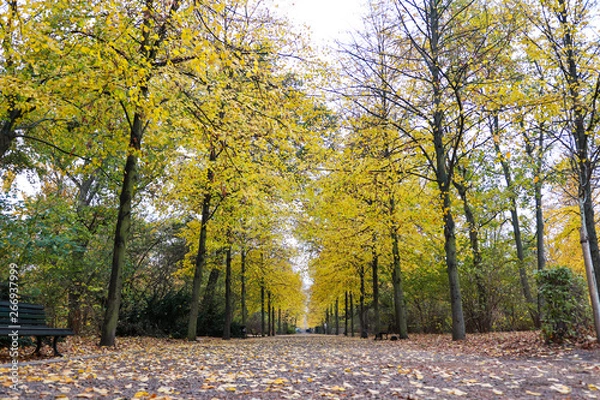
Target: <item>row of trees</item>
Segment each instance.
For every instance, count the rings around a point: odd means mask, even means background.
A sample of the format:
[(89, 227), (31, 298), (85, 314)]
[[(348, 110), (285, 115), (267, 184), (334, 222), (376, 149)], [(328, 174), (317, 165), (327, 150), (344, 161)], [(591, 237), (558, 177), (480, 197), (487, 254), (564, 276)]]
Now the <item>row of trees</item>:
[[(484, 332), (492, 329), (540, 327), (541, 318), (532, 271), (545, 269), (547, 262), (568, 264), (582, 272), (584, 253), (590, 293), (595, 307), (599, 335), (600, 321), (597, 299), (600, 265), (594, 210), (598, 156), (598, 102), (600, 94), (600, 46), (594, 24), (598, 9), (589, 2), (575, 0), (498, 2), (439, 0), (411, 0), (407, 1), (370, 1), (370, 10), (353, 41), (340, 47), (343, 80), (337, 92), (344, 100), (347, 124), (329, 163), (306, 198), (308, 215), (301, 229), (316, 255), (310, 268), (314, 282), (310, 303), (317, 320), (350, 290), (359, 299), (361, 311), (370, 297), (374, 333), (382, 330), (380, 306), (385, 307), (396, 332), (405, 339), (409, 327), (415, 330), (450, 330), (455, 341), (464, 338), (467, 330)], [(579, 236), (573, 228), (583, 226)]]
[[(192, 340), (200, 333), (231, 335), (232, 326), (259, 324), (261, 333), (274, 331), (274, 320), (300, 320), (305, 306), (300, 273), (292, 267), (299, 247), (309, 255), (311, 326), (330, 316), (341, 302), (356, 309), (361, 331), (381, 332), (390, 327), (405, 339), (410, 331), (451, 331), (454, 339), (463, 339), (467, 331), (531, 328), (544, 322), (532, 273), (551, 263), (581, 268), (582, 261), (572, 256), (584, 249), (590, 293), (597, 297), (600, 260), (594, 213), (595, 173), (600, 151), (598, 146), (599, 48), (592, 3), (575, 0), (493, 2), (453, 0), (370, 1), (364, 28), (339, 50), (339, 81), (312, 56), (302, 37), (269, 12), (268, 4), (250, 0), (27, 1), (2, 2), (0, 21), (0, 157), (3, 186), (0, 251), (5, 265), (16, 261), (22, 268), (22, 291), (55, 308), (55, 316), (67, 313), (70, 326), (100, 328), (102, 345), (112, 345), (119, 332), (176, 334)], [(14, 181), (26, 175), (39, 182), (40, 189), (18, 201)], [(328, 102), (317, 94), (323, 76), (340, 84), (329, 91), (337, 96)]]
[[(15, 261), (22, 267), (21, 292), (47, 304), (58, 318), (67, 312), (70, 325), (77, 330), (101, 327), (101, 345), (113, 345), (118, 327), (124, 332), (178, 334), (192, 340), (220, 320), (224, 337), (229, 338), (233, 317), (240, 326), (269, 299), (269, 313), (278, 308), (292, 322), (305, 311), (301, 277), (292, 267), (293, 249), (290, 244), (289, 221), (297, 211), (292, 201), (303, 184), (304, 171), (319, 157), (321, 131), (328, 129), (328, 112), (311, 87), (319, 75), (296, 60), (312, 58), (302, 38), (296, 35), (261, 2), (239, 0), (59, 1), (30, 0), (2, 2), (0, 20), (0, 155), (3, 184), (1, 257), (5, 265)], [(18, 201), (14, 179), (27, 175), (40, 186)]]

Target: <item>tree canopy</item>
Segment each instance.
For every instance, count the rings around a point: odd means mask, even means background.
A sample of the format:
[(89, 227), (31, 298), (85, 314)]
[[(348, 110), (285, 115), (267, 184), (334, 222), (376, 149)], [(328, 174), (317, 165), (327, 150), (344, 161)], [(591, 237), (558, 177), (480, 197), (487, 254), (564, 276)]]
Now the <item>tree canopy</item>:
[[(67, 324), (78, 332), (101, 330), (102, 345), (113, 345), (117, 334), (164, 334), (195, 339), (198, 334), (230, 336), (245, 329), (265, 335), (318, 326), (339, 333), (339, 318), (345, 319), (345, 334), (394, 332), (404, 339), (412, 332), (450, 332), (456, 341), (471, 332), (538, 328), (547, 321), (535, 277), (549, 267), (566, 267), (588, 279), (591, 299), (597, 299), (600, 279), (600, 253), (596, 231), (597, 173), (599, 153), (600, 42), (594, 24), (599, 6), (580, 0), (490, 2), (453, 0), (369, 1), (360, 27), (327, 59), (316, 51), (296, 27), (261, 0), (5, 1), (0, 7), (0, 172), (2, 178), (0, 259), (22, 266), (22, 294), (46, 305), (55, 324)], [(8, 270), (3, 267), (0, 278), (6, 282)]]

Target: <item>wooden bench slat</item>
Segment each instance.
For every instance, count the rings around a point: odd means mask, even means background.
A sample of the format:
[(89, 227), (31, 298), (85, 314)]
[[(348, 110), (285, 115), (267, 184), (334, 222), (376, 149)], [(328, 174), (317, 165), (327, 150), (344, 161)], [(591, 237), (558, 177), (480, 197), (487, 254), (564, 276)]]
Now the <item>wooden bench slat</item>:
[(0, 328), (0, 335), (4, 336), (12, 334), (14, 331), (18, 331), (18, 334), (20, 337), (25, 336), (69, 336), (74, 333), (69, 329), (57, 328), (47, 328), (25, 327), (20, 327), (22, 328), (14, 329)]
[[(21, 318), (41, 319), (45, 318), (45, 314), (33, 314), (29, 312), (24, 312), (20, 310), (18, 312), (18, 317)], [(16, 314), (10, 314), (12, 313), (16, 313), (11, 311), (12, 312), (0, 312), (0, 318), (8, 318), (13, 316)]]
[[(18, 305), (19, 309), (27, 309), (44, 311), (44, 307), (43, 305), (27, 303), (22, 303), (20, 302), (16, 305)], [(7, 308), (9, 308), (14, 304), (7, 300), (0, 300), (0, 309)]]
[(15, 320), (6, 318), (4, 319), (0, 319), (0, 326), (7, 325), (13, 325), (17, 324), (24, 325), (30, 325), (47, 326), (43, 320), (35, 319), (29, 319), (19, 318)]

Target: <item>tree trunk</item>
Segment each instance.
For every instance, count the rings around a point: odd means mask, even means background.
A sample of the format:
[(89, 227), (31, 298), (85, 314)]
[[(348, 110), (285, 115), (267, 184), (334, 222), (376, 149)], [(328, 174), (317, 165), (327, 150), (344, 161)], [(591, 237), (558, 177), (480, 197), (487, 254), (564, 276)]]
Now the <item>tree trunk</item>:
[[(592, 186), (593, 176), (597, 161), (592, 162), (590, 151), (591, 132), (595, 131), (598, 123), (598, 119), (593, 119), (597, 112), (596, 104), (597, 96), (592, 96), (593, 103), (588, 105), (583, 104), (579, 69), (577, 62), (578, 55), (575, 50), (579, 47), (574, 40), (573, 33), (575, 21), (569, 18), (569, 5), (565, 4), (565, 0), (559, 0), (557, 15), (562, 31), (560, 36), (562, 40), (562, 48), (557, 46), (557, 57), (561, 58), (566, 55), (566, 62), (560, 65), (567, 82), (568, 99), (571, 105), (565, 118), (570, 118), (575, 128), (570, 131), (576, 145), (574, 157), (578, 171), (579, 198), (583, 200), (583, 209), (581, 214), (582, 224), (586, 226), (591, 261), (595, 275), (597, 292), (600, 292), (600, 251), (595, 223), (594, 209), (592, 200), (594, 195)], [(591, 113), (592, 119), (586, 127), (585, 113)]]
[[(469, 230), (469, 239), (473, 260), (473, 266), (475, 283), (477, 290), (477, 301), (475, 313), (475, 318), (478, 330), (483, 333), (491, 331), (491, 326), (492, 320), (488, 300), (488, 294), (484, 279), (483, 264), (482, 257), (479, 245), (479, 227), (476, 222), (474, 213), (469, 203), (467, 195), (467, 187), (461, 183), (454, 182), (455, 189), (456, 188), (463, 203), (463, 207)], [(463, 173), (463, 178), (466, 178)]]
[(335, 308), (335, 334), (336, 336), (339, 335), (339, 301), (336, 297)]
[[(537, 259), (537, 269), (541, 271), (541, 270), (545, 269), (546, 264), (545, 239), (544, 233), (545, 227), (543, 212), (543, 197), (542, 193), (543, 185), (543, 181), (541, 177), (542, 173), (542, 160), (540, 155), (536, 161), (535, 159), (536, 165), (535, 176), (536, 180), (534, 183), (534, 193), (536, 213), (536, 237)], [(543, 146), (543, 136), (540, 136), (539, 147)]]
[[(516, 195), (514, 192), (514, 186), (512, 180), (512, 176), (509, 164), (502, 156), (498, 141), (494, 141), (495, 149), (499, 156), (507, 188), (510, 193), (510, 212), (514, 238), (516, 247), (518, 263), (518, 268), (523, 295), (529, 307), (529, 312), (535, 327), (539, 329), (540, 325), (539, 314), (536, 312), (537, 308), (537, 304), (532, 295), (525, 265), (525, 257), (517, 206)], [(493, 114), (493, 131), (496, 135), (499, 130), (499, 123), (498, 114)]]
[(381, 332), (380, 322), (379, 305), (379, 291), (378, 268), (378, 256), (374, 247), (372, 250), (372, 273), (373, 307), (374, 317), (373, 326), (373, 330), (376, 335)]
[(225, 286), (225, 320), (223, 336), (223, 340), (229, 340), (231, 337), (232, 310), (231, 287), (231, 247), (228, 247), (226, 251), (226, 263)]
[(278, 311), (278, 324), (277, 331), (276, 333), (280, 335), (282, 334), (282, 315), (281, 308), (279, 308)]
[(271, 311), (271, 336), (275, 336), (276, 335), (275, 331), (276, 317), (275, 311), (275, 307), (273, 304)]
[[(211, 185), (214, 180), (214, 172), (210, 166), (207, 173), (207, 179), (209, 183), (209, 187), (207, 187), (203, 197), (201, 216), (201, 221), (198, 252), (196, 259), (192, 290), (192, 295), (190, 307), (190, 312), (188, 322), (187, 339), (193, 342), (196, 338), (197, 330), (197, 322), (199, 311), (199, 303), (202, 278), (203, 271), (206, 260), (207, 225), (210, 217), (211, 197)], [(216, 152), (213, 145), (210, 151), (209, 160), (211, 164), (216, 160)]]
[(348, 293), (346, 290), (344, 300), (344, 336), (348, 336), (348, 310), (349, 312), (348, 305)]
[(452, 213), (450, 193), (454, 159), (449, 157), (444, 141), (446, 134), (444, 127), (443, 96), (440, 63), (440, 16), (438, 8), (438, 2), (432, 1), (429, 4), (431, 59), (428, 63), (431, 75), (433, 92), (432, 104), (434, 109), (431, 124), (435, 157), (435, 174), (441, 198), (444, 226), (444, 246), (450, 291), (450, 298), (452, 317), (452, 340), (465, 340), (465, 327), (456, 253), (456, 246), (455, 225)]
[(136, 182), (138, 178), (137, 163), (137, 155), (141, 148), (144, 125), (143, 117), (136, 112), (131, 129), (129, 147), (129, 154), (126, 161), (121, 191), (119, 199), (119, 207), (113, 247), (113, 255), (106, 310), (101, 332), (100, 346), (114, 346), (121, 299), (122, 279), (122, 272), (125, 267), (127, 255), (126, 250), (130, 232), (131, 223), (132, 201)]
[[(392, 275), (392, 280), (394, 296), (394, 310), (395, 330), (401, 339), (408, 339), (408, 334), (406, 310), (402, 281), (401, 261), (400, 257), (399, 248), (398, 229), (394, 221), (390, 232), (392, 241), (392, 260), (393, 264)], [(395, 208), (395, 201), (393, 197), (390, 200), (390, 212), (392, 219), (394, 218)]]
[(443, 201), (445, 213), (444, 218), (445, 223), (444, 225), (445, 249), (447, 265), (447, 271), (449, 279), (452, 316), (452, 336), (453, 340), (464, 340), (466, 335), (462, 304), (462, 299), (459, 281), (458, 268), (456, 256), (456, 247), (455, 226), (451, 211), (450, 212), (451, 202), (450, 195), (448, 192), (443, 195)]
[(271, 328), (272, 324), (271, 305), (271, 293), (269, 290), (267, 293), (267, 303), (268, 325), (268, 329), (267, 336), (272, 336), (272, 332)]
[(350, 319), (350, 323), (351, 337), (354, 337), (354, 311), (353, 294), (351, 291), (349, 294)]
[(360, 280), (360, 286), (359, 309), (359, 321), (360, 325), (361, 337), (368, 337), (368, 329), (366, 317), (365, 299), (366, 295), (365, 274), (365, 268), (361, 265), (359, 270)]
[(589, 187), (592, 186), (588, 183), (585, 189), (586, 196), (583, 205), (585, 217), (585, 222), (587, 230), (590, 253), (598, 291), (600, 292), (600, 252), (599, 248), (595, 222), (595, 215), (591, 196), (593, 196), (593, 190)]
[(598, 287), (593, 269), (592, 260), (589, 244), (589, 240), (587, 232), (587, 227), (584, 209), (585, 200), (580, 199), (580, 209), (583, 221), (580, 233), (582, 249), (583, 253), (589, 292), (592, 307), (594, 323), (597, 341), (600, 342), (600, 301)]
[(264, 284), (261, 284), (261, 293), (260, 291), (261, 299), (261, 336), (264, 337), (266, 332), (265, 331), (265, 289)]
[(244, 328), (247, 324), (247, 317), (246, 294), (246, 251), (242, 249), (241, 256), (241, 314), (241, 323)]
[(408, 339), (408, 333), (406, 311), (402, 282), (402, 274), (400, 264), (400, 260), (398, 239), (399, 238), (394, 228), (392, 232), (393, 267), (392, 274), (392, 280), (394, 292), (394, 302), (395, 330), (399, 335), (399, 339)]
[[(537, 147), (529, 145), (526, 146), (526, 151), (535, 166), (534, 173), (534, 193), (536, 216), (536, 249), (537, 267), (538, 271), (545, 269), (546, 263), (545, 238), (545, 225), (543, 213), (543, 197), (542, 190), (544, 181), (542, 177), (543, 173), (543, 160), (545, 136), (543, 127), (539, 131)], [(542, 310), (542, 304), (543, 300), (538, 291), (538, 307), (537, 311), (540, 324), (543, 319)]]

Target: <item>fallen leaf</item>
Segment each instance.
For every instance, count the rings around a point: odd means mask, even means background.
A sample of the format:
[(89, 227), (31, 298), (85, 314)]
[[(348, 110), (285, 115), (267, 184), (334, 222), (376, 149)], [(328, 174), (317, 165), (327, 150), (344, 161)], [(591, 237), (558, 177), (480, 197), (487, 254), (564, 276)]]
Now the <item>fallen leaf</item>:
[(541, 396), (542, 394), (537, 392), (533, 392), (528, 390), (527, 389), (525, 393), (532, 396)]
[(562, 394), (567, 394), (571, 393), (571, 388), (570, 388), (567, 386), (560, 384), (554, 384), (550, 386), (550, 389), (554, 390)]
[(102, 389), (94, 387), (93, 389), (94, 393), (96, 393), (100, 395), (104, 396), (108, 395), (108, 389)]

